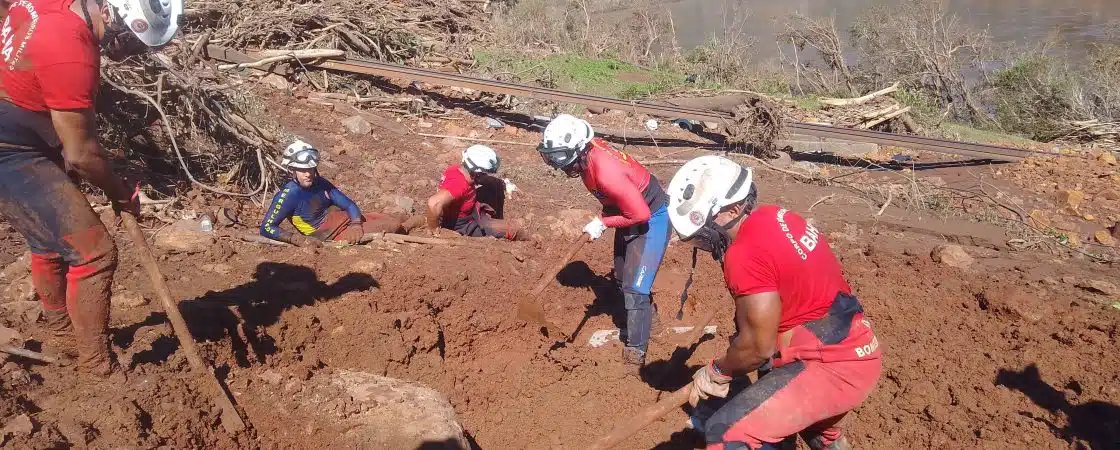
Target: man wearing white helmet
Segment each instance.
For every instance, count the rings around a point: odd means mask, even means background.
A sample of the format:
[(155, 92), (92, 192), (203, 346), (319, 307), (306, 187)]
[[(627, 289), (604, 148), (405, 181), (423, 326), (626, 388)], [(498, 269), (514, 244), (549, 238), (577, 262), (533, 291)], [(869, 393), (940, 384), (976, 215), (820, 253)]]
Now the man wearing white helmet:
[[(260, 232), (262, 236), (303, 247), (320, 247), (324, 241), (340, 241), (357, 244), (366, 233), (406, 233), (399, 219), (386, 214), (372, 213), (363, 214), (358, 206), (329, 181), (319, 175), (317, 169), (320, 158), (319, 151), (305, 142), (298, 140), (286, 148), (281, 164), (292, 171), (293, 177), (275, 196), (260, 226)], [(296, 229), (295, 233), (282, 229), (279, 224), (288, 219)]]
[(500, 159), (494, 150), (484, 145), (473, 145), (463, 151), (460, 164), (453, 165), (444, 170), (437, 192), (428, 199), (427, 228), (437, 237), (442, 229), (453, 230), (464, 236), (475, 237), (490, 237), (513, 240), (518, 239), (518, 227), (511, 221), (503, 218), (505, 196), (513, 192), (516, 187), (508, 180), (502, 180), (493, 176), (500, 167)]
[(113, 240), (67, 171), (84, 179), (107, 194), (115, 211), (139, 212), (136, 192), (112, 171), (97, 140), (97, 126), (94, 106), (100, 79), (100, 45), (127, 30), (150, 46), (166, 44), (176, 32), (181, 3), (114, 0), (111, 6), (91, 0), (20, 0), (9, 3), (0, 38), (0, 193), (0, 214), (24, 236), (32, 250), (32, 282), (41, 301), (48, 327), (60, 341), (76, 334), (79, 366), (86, 372), (101, 376), (111, 374), (114, 366), (108, 341), (110, 289), (118, 257)]
[(538, 150), (547, 165), (563, 171), (570, 177), (580, 177), (584, 185), (603, 205), (603, 215), (593, 218), (582, 230), (593, 239), (598, 239), (607, 228), (614, 228), (614, 276), (622, 294), (627, 314), (623, 358), (626, 362), (641, 366), (644, 362), (655, 311), (650, 294), (657, 273), (669, 241), (670, 232), (665, 193), (655, 176), (630, 155), (613, 149), (606, 141), (595, 137), (590, 123), (570, 115), (562, 114), (551, 121), (544, 131)]
[[(873, 389), (881, 373), (881, 350), (859, 301), (855, 298), (824, 235), (797, 214), (774, 205), (756, 206), (757, 193), (751, 170), (720, 156), (705, 156), (689, 161), (676, 173), (669, 186), (669, 212), (673, 226), (683, 241), (709, 252), (722, 263), (725, 280), (735, 302), (737, 332), (725, 354), (698, 370), (693, 378), (690, 402), (695, 406), (693, 425), (704, 433), (710, 450), (733, 449), (778, 449), (781, 442), (800, 434), (812, 450), (850, 448), (839, 427), (844, 416), (863, 402)], [(760, 369), (758, 382), (748, 386), (747, 374)]]

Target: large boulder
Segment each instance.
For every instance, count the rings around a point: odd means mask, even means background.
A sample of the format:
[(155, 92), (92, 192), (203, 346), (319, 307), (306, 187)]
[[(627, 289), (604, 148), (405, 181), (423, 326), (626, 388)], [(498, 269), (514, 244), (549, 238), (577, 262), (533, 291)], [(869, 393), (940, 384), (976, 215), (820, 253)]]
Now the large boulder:
[(369, 373), (344, 370), (333, 374), (317, 376), (308, 381), (296, 399), (295, 413), (312, 423), (317, 430), (314, 437), (322, 447), (385, 449), (463, 449), (470, 448), (454, 410), (447, 400), (438, 392), (415, 382), (385, 377)]
[(201, 222), (196, 220), (183, 219), (158, 231), (153, 238), (153, 242), (156, 247), (165, 250), (189, 253), (197, 253), (205, 251), (216, 243), (215, 234), (201, 231)]

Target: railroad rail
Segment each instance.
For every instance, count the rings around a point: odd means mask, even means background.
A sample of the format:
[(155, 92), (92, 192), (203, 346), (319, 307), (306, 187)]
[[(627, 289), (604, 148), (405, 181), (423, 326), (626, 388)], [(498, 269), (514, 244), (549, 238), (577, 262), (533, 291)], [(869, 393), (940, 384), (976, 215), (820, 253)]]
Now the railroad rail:
[[(716, 111), (582, 94), (560, 90), (478, 78), (459, 74), (434, 71), (375, 61), (356, 59), (337, 59), (333, 60), (318, 60), (299, 63), (305, 66), (328, 70), (457, 87), (527, 98), (629, 111), (664, 117), (723, 123), (735, 120), (732, 115)], [(1031, 156), (1048, 155), (1048, 153), (997, 146), (923, 137), (795, 122), (786, 126), (793, 132), (819, 137), (894, 146), (959, 156), (1002, 161), (1020, 161)], [(211, 44), (205, 49), (208, 57), (230, 63), (250, 63), (259, 60), (252, 52), (242, 52)], [(291, 73), (284, 61), (262, 70), (284, 74)]]

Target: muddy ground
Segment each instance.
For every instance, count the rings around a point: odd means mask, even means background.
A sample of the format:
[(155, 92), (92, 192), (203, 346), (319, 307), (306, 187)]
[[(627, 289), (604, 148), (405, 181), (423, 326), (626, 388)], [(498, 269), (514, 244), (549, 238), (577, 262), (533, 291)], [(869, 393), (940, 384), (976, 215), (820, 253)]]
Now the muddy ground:
[[(218, 423), (218, 410), (199, 388), (123, 232), (118, 234), (122, 258), (115, 289), (154, 299), (149, 305), (113, 308), (113, 344), (129, 374), (106, 381), (90, 380), (69, 370), (11, 358), (0, 371), (0, 418), (30, 417), (31, 433), (5, 433), (0, 440), (6, 448), (53, 448), (86, 443), (95, 448), (130, 447), (306, 448), (332, 441), (332, 426), (295, 413), (306, 385), (337, 370), (356, 370), (421, 382), (447, 396), (473, 444), (480, 448), (580, 448), (665, 392), (685, 385), (693, 369), (723, 350), (732, 328), (731, 306), (716, 263), (702, 257), (682, 324), (690, 324), (710, 308), (722, 308), (716, 335), (699, 345), (683, 365), (668, 365), (679, 337), (663, 331), (651, 343), (649, 366), (636, 375), (620, 363), (618, 342), (594, 349), (587, 344), (593, 331), (615, 328), (623, 318), (619, 300), (610, 287), (610, 238), (587, 245), (542, 298), (548, 316), (576, 338), (560, 346), (514, 317), (517, 302), (556, 259), (598, 204), (577, 182), (548, 171), (531, 147), (495, 144), (503, 159), (503, 172), (522, 189), (507, 204), (507, 216), (522, 219), (539, 242), (513, 244), (522, 258), (506, 252), (391, 244), (307, 252), (222, 239), (203, 253), (159, 253), (160, 263), (207, 360), (212, 362), (251, 425), (251, 431), (231, 438)], [(842, 187), (803, 183), (784, 173), (759, 168), (761, 201), (781, 204), (811, 217), (828, 235), (885, 348), (885, 370), (877, 391), (848, 420), (851, 441), (860, 448), (1120, 448), (1120, 318), (1117, 268), (1076, 253), (1009, 246), (1011, 227), (958, 212), (915, 210), (900, 202), (883, 210)], [(367, 210), (398, 209), (406, 196), (419, 207), (434, 189), (442, 169), (456, 159), (462, 142), (374, 131), (378, 136), (347, 137), (331, 111), (290, 96), (274, 95), (272, 108), (287, 128), (327, 151), (323, 173)], [(692, 252), (684, 245), (672, 243), (655, 287), (661, 330), (672, 325)], [(642, 430), (621, 447), (676, 449), (701, 447), (681, 410)], [(1045, 196), (1015, 185), (1016, 165), (931, 168), (914, 174), (949, 179), (1003, 178), (1008, 194), (1027, 204)], [(404, 121), (418, 131), (454, 134), (487, 133), (479, 117), (463, 113), (450, 120)], [(964, 270), (933, 262), (930, 250), (944, 243), (959, 243), (976, 261)], [(673, 160), (700, 154), (679, 143), (659, 142), (657, 147), (628, 145), (625, 149), (646, 161), (674, 151)], [(8, 315), (0, 323), (20, 330), (31, 349), (47, 338), (43, 328)], [(24, 250), (21, 237), (9, 230), (2, 235), (0, 263), (12, 263)], [(243, 225), (224, 230), (253, 232), (261, 206), (246, 204), (239, 210)], [(532, 142), (535, 133), (494, 131), (493, 139)], [(642, 120), (607, 114), (592, 121), (619, 127)], [(1105, 203), (1094, 205), (1095, 220), (1120, 211)], [(650, 166), (667, 183), (676, 165)], [(203, 209), (232, 204), (216, 200), (191, 205)]]

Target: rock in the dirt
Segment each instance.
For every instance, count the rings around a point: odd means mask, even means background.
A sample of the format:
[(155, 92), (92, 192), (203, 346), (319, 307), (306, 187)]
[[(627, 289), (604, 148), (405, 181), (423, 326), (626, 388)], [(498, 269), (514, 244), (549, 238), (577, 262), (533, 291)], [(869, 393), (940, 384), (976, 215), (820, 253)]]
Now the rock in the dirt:
[(769, 160), (769, 163), (774, 166), (780, 168), (786, 168), (791, 166), (793, 162), (789, 153), (784, 151), (779, 151), (775, 157)]
[(397, 208), (410, 215), (415, 213), (415, 200), (410, 197), (401, 195), (389, 195), (382, 198), (384, 202)]
[(227, 264), (215, 263), (202, 264), (201, 268), (203, 271), (225, 275), (229, 274), (232, 270), (232, 266)]
[(276, 371), (271, 369), (268, 369), (257, 375), (259, 376), (257, 377), (270, 384), (275, 385), (279, 385), (284, 379), (283, 375)]
[(1051, 309), (1048, 303), (1042, 300), (1042, 296), (1030, 294), (1015, 286), (1003, 286), (999, 287), (992, 287), (977, 295), (979, 306), (983, 309), (995, 314), (1009, 316), (1026, 320), (1030, 322), (1038, 322), (1047, 317), (1051, 314)]
[(0, 273), (0, 281), (15, 280), (21, 279), (29, 275), (30, 271), (30, 252), (25, 252), (14, 262), (5, 267)]
[(1110, 189), (1112, 190), (1107, 190), (1100, 193), (1099, 197), (1106, 200), (1110, 200), (1114, 201), (1116, 200), (1120, 200), (1120, 189)]
[(930, 255), (933, 261), (953, 267), (964, 269), (972, 265), (975, 261), (961, 246), (952, 244), (946, 244), (935, 247), (932, 251)]
[(449, 137), (441, 140), (441, 145), (448, 149), (452, 149), (461, 151), (466, 148), (466, 143), (462, 140), (455, 138)]
[(146, 305), (149, 303), (148, 299), (137, 293), (125, 290), (122, 290), (113, 294), (111, 298), (111, 305), (114, 307), (128, 309), (135, 308)]
[(820, 175), (823, 169), (818, 165), (814, 163), (806, 161), (797, 161), (789, 165), (790, 169), (808, 176), (813, 177)]
[(213, 233), (201, 232), (201, 222), (195, 220), (183, 219), (158, 231), (153, 238), (153, 242), (156, 247), (166, 250), (188, 253), (196, 253), (205, 251), (211, 247), (216, 241)]
[(1041, 210), (1036, 209), (1031, 211), (1028, 218), (1028, 224), (1036, 228), (1045, 229), (1051, 227), (1051, 221), (1045, 212)]
[(322, 440), (316, 443), (323, 447), (407, 449), (461, 449), (470, 448), (454, 410), (447, 400), (436, 391), (414, 382), (390, 378), (363, 372), (342, 371), (329, 376), (317, 376), (305, 384), (307, 388), (299, 398), (298, 412), (306, 416), (305, 420), (320, 430), (314, 437)]
[(0, 326), (0, 345), (11, 345), (17, 342), (22, 341), (22, 338), (18, 331), (14, 329)]
[(1110, 232), (1106, 230), (1100, 230), (1093, 235), (1097, 242), (1105, 246), (1112, 247), (1116, 245), (1116, 241)]
[(71, 418), (63, 418), (56, 424), (56, 428), (67, 440), (71, 444), (80, 448), (86, 446), (90, 441), (92, 437), (93, 431), (87, 424), (78, 421)]
[(385, 263), (379, 261), (365, 260), (358, 262), (352, 266), (353, 270), (360, 273), (375, 274), (385, 269)]
[(31, 418), (25, 414), (20, 414), (8, 420), (0, 430), (0, 436), (5, 435), (10, 433), (14, 435), (30, 435), (34, 429), (34, 424)]
[(1076, 286), (1087, 291), (1108, 296), (1113, 296), (1120, 295), (1120, 289), (1114, 283), (1103, 280), (1083, 280), (1075, 284)]
[(348, 133), (356, 135), (367, 135), (373, 132), (372, 124), (363, 117), (355, 115), (347, 118), (342, 121), (342, 124)]
[(42, 311), (40, 302), (36, 301), (18, 301), (0, 304), (0, 317), (5, 317), (11, 320), (17, 320), (26, 323), (35, 323), (40, 318)]
[(10, 282), (4, 290), (3, 298), (0, 298), (0, 303), (6, 302), (25, 301), (33, 301), (37, 299), (37, 294), (34, 289), (30, 276), (28, 275)]
[(1074, 211), (1077, 211), (1085, 199), (1085, 195), (1081, 190), (1062, 190), (1058, 194), (1058, 199), (1064, 207)]
[(1103, 165), (1108, 166), (1114, 166), (1118, 164), (1117, 158), (1115, 154), (1110, 151), (1104, 151), (1098, 156), (1097, 161)]

